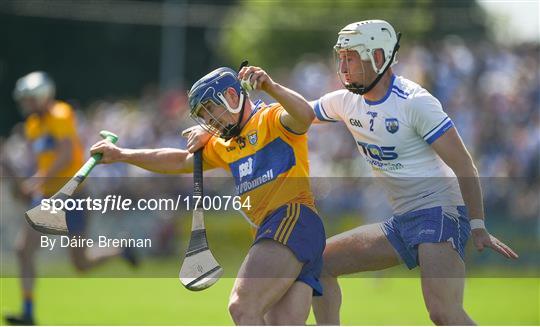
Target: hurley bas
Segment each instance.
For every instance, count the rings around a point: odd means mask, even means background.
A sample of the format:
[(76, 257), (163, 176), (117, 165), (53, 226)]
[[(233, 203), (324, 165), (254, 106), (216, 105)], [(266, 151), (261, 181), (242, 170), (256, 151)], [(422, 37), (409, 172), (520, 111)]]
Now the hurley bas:
[[(60, 242), (58, 243), (61, 248), (76, 247), (86, 247), (90, 248), (94, 247), (105, 248), (124, 248), (128, 247), (149, 248), (152, 246), (150, 238), (109, 238), (102, 235), (98, 237), (97, 241), (90, 238), (83, 238), (80, 236), (60, 236)], [(43, 235), (42, 234), (40, 245), (42, 248), (46, 248), (52, 251), (57, 244), (57, 238), (53, 238)]]

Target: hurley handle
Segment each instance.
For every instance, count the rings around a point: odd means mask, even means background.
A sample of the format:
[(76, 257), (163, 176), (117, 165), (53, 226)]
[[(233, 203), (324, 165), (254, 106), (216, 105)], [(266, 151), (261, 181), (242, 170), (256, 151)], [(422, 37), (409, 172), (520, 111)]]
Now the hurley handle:
[[(90, 172), (101, 159), (103, 154), (99, 153), (95, 153), (97, 154), (92, 155), (90, 159), (80, 168), (76, 175), (78, 178), (82, 178), (83, 179), (87, 177)], [(100, 132), (100, 136), (105, 139), (110, 141), (112, 143), (116, 143), (118, 139), (117, 135), (113, 133), (108, 131), (103, 130), (101, 131)]]
[[(194, 187), (193, 191), (193, 195), (196, 196), (200, 196), (202, 197), (203, 193), (203, 174), (202, 153), (202, 149), (197, 151), (194, 154), (194, 167), (193, 174), (194, 182), (193, 187)], [(199, 201), (199, 203), (198, 207), (200, 207), (202, 202), (202, 199)]]

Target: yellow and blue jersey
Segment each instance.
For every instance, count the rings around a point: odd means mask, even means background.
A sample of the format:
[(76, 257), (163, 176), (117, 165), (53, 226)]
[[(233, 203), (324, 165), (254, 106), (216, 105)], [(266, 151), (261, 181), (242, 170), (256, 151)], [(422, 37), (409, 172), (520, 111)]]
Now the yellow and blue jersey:
[(258, 102), (254, 111), (238, 137), (227, 141), (218, 137), (213, 137), (203, 149), (203, 160), (206, 168), (223, 168), (231, 172), (235, 182), (236, 193), (244, 199), (250, 197), (251, 210), (245, 210), (246, 215), (255, 225), (259, 226), (269, 214), (287, 203), (298, 203), (315, 210), (313, 193), (310, 191), (307, 134), (300, 135), (288, 130), (279, 120), (284, 108), (279, 104), (266, 105)]
[(42, 192), (44, 196), (49, 196), (55, 193), (63, 184), (62, 177), (72, 177), (83, 164), (83, 149), (77, 133), (76, 119), (74, 111), (68, 103), (57, 101), (50, 110), (42, 114), (33, 113), (25, 120), (25, 137), (31, 144), (32, 149), (36, 159), (36, 163), (38, 172), (46, 172), (51, 168), (56, 159), (55, 155), (55, 151), (59, 141), (67, 138), (71, 140), (72, 147), (71, 156), (68, 163), (52, 178), (47, 180), (43, 187)]
[(323, 224), (315, 209), (313, 195), (310, 189), (307, 134), (297, 134), (287, 129), (281, 122), (280, 117), (284, 110), (280, 104), (266, 105), (258, 103), (254, 111), (238, 137), (227, 141), (214, 136), (203, 149), (203, 162), (207, 168), (221, 167), (231, 172), (235, 182), (236, 193), (244, 199), (250, 196), (251, 209), (244, 212), (257, 228), (253, 230), (254, 244), (266, 239), (272, 240), (287, 246), (304, 265), (296, 280), (301, 281), (313, 288), (313, 295), (322, 295), (322, 286), (319, 281), (322, 265), (322, 255), (325, 245), (325, 233)]

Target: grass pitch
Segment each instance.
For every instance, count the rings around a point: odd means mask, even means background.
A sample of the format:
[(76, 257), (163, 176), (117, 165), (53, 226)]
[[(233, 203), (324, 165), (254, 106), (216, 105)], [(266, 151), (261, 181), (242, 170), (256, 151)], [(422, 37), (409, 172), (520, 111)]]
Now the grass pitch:
[[(227, 313), (227, 299), (233, 283), (233, 278), (224, 278), (211, 288), (201, 292), (192, 292), (185, 290), (176, 278), (42, 278), (37, 281), (36, 302), (36, 316), (38, 324), (55, 325), (231, 325), (232, 321)], [(342, 323), (347, 325), (431, 325), (423, 303), (419, 280), (414, 278), (345, 278), (340, 281), (343, 292)], [(484, 325), (540, 325), (540, 278), (468, 278), (465, 293), (465, 306), (477, 323)], [(0, 313), (20, 312), (21, 301), (18, 280), (14, 278), (1, 278)], [(308, 323), (315, 323), (311, 315)]]

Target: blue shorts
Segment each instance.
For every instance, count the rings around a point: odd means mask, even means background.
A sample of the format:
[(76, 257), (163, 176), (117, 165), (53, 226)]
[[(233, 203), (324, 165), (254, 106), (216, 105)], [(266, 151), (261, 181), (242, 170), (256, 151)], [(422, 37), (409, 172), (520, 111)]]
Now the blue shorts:
[[(66, 224), (68, 228), (69, 234), (71, 236), (83, 236), (86, 229), (86, 215), (84, 211), (78, 210), (70, 210), (72, 211), (65, 210), (66, 214)], [(43, 198), (37, 197), (32, 199), (31, 208), (40, 205)]]
[(461, 206), (455, 207), (449, 206), (429, 208), (413, 211), (400, 215), (396, 215), (383, 223), (382, 226), (383, 231), (392, 245), (410, 270), (419, 265), (418, 256), (418, 245), (422, 243), (433, 243), (450, 242), (463, 260), (464, 256), (464, 249), (467, 241), (471, 233), (470, 225), (468, 220), (465, 206)]
[(301, 281), (313, 288), (313, 295), (318, 296), (322, 295), (323, 290), (319, 280), (322, 267), (322, 256), (326, 243), (326, 239), (324, 227), (321, 218), (311, 209), (304, 205), (296, 203), (292, 203), (283, 206), (277, 209), (269, 215), (259, 227), (253, 245), (263, 239), (272, 239), (288, 247), (300, 262), (305, 263), (296, 281)]

